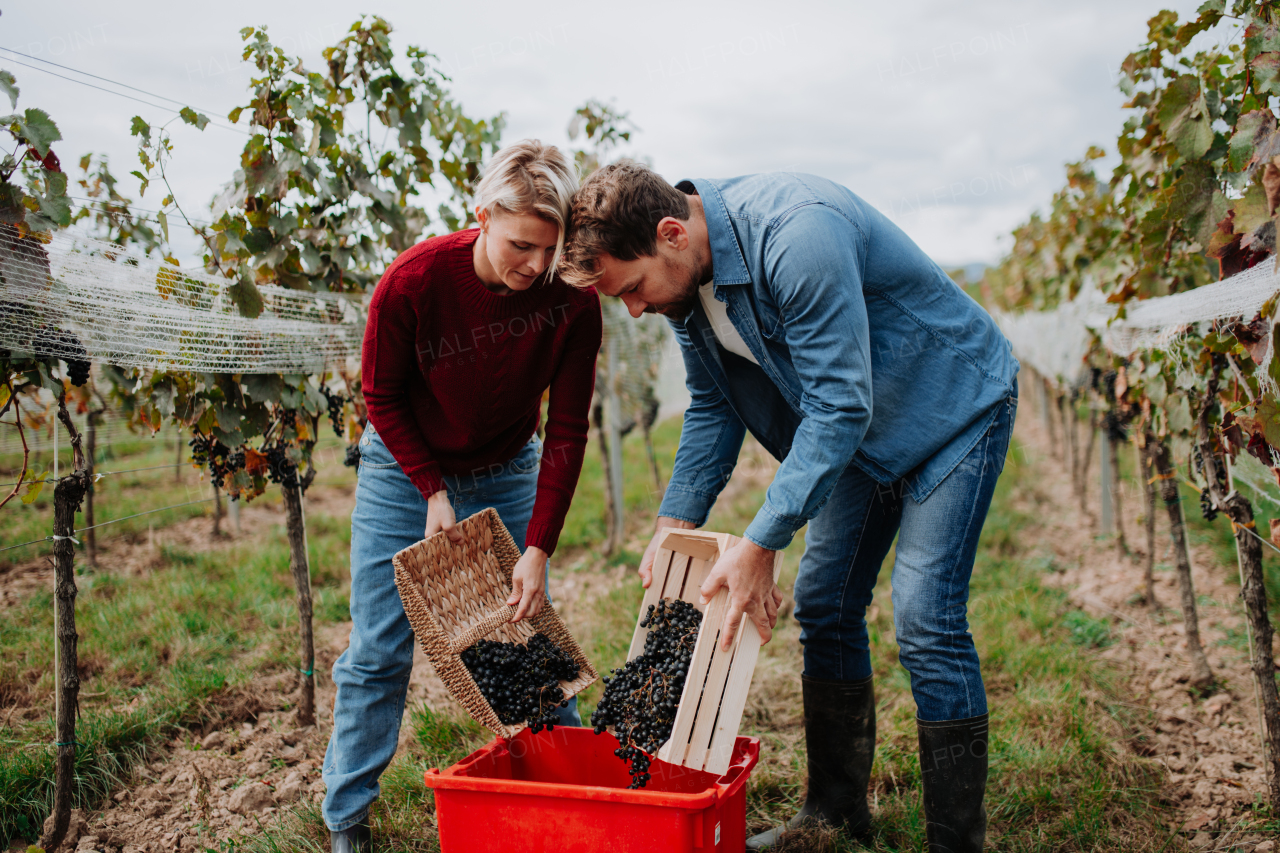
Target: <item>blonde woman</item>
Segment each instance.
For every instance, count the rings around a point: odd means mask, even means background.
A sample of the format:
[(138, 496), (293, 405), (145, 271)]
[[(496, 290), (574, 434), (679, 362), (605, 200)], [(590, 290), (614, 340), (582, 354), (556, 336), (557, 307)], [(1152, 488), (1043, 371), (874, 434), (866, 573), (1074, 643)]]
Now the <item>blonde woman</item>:
[[(322, 770), (327, 789), (323, 810), (334, 853), (372, 850), (367, 811), (379, 792), (379, 777), (395, 754), (412, 662), (414, 637), (394, 584), (392, 557), (399, 550), (440, 531), (456, 538), (455, 522), (493, 506), (524, 554), (513, 571), (514, 621), (536, 614), (542, 605), (548, 566), (577, 483), (584, 453), (602, 323), (596, 292), (571, 289), (552, 274), (560, 255), (577, 178), (573, 164), (556, 148), (527, 139), (496, 153), (477, 189), (477, 228), (429, 239), (398, 256), (374, 292), (364, 339), (362, 381), (370, 422), (360, 441), (361, 458), (351, 541), (351, 634), (349, 646), (332, 668), (337, 691), (333, 731)], [(537, 435), (543, 391), (550, 389), (544, 444)], [(562, 724), (580, 725), (575, 704), (560, 710)]]

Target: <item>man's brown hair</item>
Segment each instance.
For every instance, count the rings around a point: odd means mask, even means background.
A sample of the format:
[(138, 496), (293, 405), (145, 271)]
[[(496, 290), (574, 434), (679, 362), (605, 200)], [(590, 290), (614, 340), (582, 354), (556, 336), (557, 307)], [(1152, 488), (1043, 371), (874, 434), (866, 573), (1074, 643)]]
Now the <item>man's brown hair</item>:
[(595, 171), (583, 184), (574, 198), (565, 251), (561, 258), (559, 272), (564, 281), (576, 287), (587, 287), (596, 283), (603, 274), (598, 261), (601, 254), (607, 254), (621, 261), (628, 261), (656, 254), (657, 222), (668, 216), (683, 220), (690, 217), (690, 207), (686, 196), (645, 165), (625, 159)]

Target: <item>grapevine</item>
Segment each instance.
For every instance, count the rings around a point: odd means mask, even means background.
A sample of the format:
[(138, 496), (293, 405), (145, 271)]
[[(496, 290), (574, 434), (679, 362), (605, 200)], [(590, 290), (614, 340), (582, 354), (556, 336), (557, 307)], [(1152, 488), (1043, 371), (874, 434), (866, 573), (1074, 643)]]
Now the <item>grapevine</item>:
[(614, 754), (630, 765), (631, 789), (643, 788), (651, 779), (650, 769), (652, 757), (670, 736), (703, 616), (692, 604), (681, 600), (663, 599), (649, 607), (640, 625), (649, 629), (643, 652), (603, 679), (605, 691), (591, 719), (595, 734), (601, 734), (611, 726), (620, 745)]

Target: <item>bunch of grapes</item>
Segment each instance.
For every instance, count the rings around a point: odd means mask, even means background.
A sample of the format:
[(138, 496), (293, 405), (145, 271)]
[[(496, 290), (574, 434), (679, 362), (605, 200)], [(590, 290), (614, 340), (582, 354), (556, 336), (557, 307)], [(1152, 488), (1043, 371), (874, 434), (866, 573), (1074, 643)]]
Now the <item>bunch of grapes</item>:
[(244, 467), (244, 454), (242, 450), (232, 453), (227, 446), (215, 438), (197, 433), (189, 442), (192, 452), (192, 460), (195, 464), (208, 468), (214, 483), (222, 484), (227, 477)]
[(344, 459), (344, 466), (358, 468), (361, 457), (360, 449), (358, 443), (352, 443), (347, 446)]
[(278, 442), (263, 445), (260, 452), (266, 456), (268, 465), (267, 474), (269, 480), (274, 483), (280, 484), (288, 488), (295, 488), (299, 486), (298, 465), (289, 457), (287, 449)]
[(326, 398), (329, 418), (335, 433), (338, 437), (342, 437), (344, 433), (343, 426), (343, 414), (344, 406), (351, 398), (345, 395), (332, 393), (327, 386), (322, 385), (320, 390)]
[(54, 351), (67, 364), (67, 377), (73, 386), (83, 386), (89, 378), (91, 365), (87, 351), (79, 339), (73, 334), (55, 327), (46, 327), (45, 332)]
[(576, 679), (580, 669), (578, 663), (540, 631), (525, 644), (509, 643), (482, 639), (462, 652), (461, 659), (503, 725), (511, 725), (526, 722), (534, 734), (543, 730), (552, 731), (557, 720), (556, 709), (569, 704), (559, 682)]
[(601, 734), (611, 725), (620, 745), (614, 754), (630, 765), (631, 789), (643, 788), (651, 779), (649, 771), (653, 755), (670, 737), (702, 619), (702, 613), (690, 603), (681, 600), (664, 599), (650, 606), (640, 624), (650, 629), (642, 653), (604, 679), (605, 691), (591, 719), (596, 734)]
[(1219, 511), (1214, 507), (1209, 488), (1207, 487), (1200, 492), (1200, 506), (1202, 514), (1206, 521), (1214, 521)]

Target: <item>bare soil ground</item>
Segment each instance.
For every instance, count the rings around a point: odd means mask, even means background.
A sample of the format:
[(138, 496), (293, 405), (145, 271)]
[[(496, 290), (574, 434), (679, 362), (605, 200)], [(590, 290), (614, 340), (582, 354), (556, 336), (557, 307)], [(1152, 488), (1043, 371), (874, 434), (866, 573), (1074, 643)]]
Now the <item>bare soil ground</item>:
[[(1245, 622), (1236, 565), (1221, 565), (1207, 546), (1190, 547), (1202, 642), (1218, 683), (1205, 697), (1190, 687), (1185, 626), (1178, 609), (1180, 600), (1163, 505), (1157, 507), (1155, 592), (1162, 609), (1154, 614), (1144, 601), (1145, 529), (1138, 517), (1145, 509), (1136, 490), (1125, 490), (1125, 532), (1131, 555), (1122, 555), (1113, 537), (1098, 536), (1099, 493), (1089, 494), (1084, 512), (1075, 498), (1067, 464), (1048, 453), (1050, 443), (1038, 420), (1025, 416), (1018, 421), (1018, 435), (1028, 458), (1010, 461), (1037, 466), (1036, 486), (1018, 497), (1038, 523), (1021, 531), (1028, 540), (1037, 540), (1055, 570), (1044, 583), (1062, 588), (1072, 602), (1090, 614), (1109, 621), (1115, 642), (1096, 654), (1127, 674), (1134, 705), (1151, 711), (1156, 722), (1145, 738), (1131, 745), (1137, 752), (1156, 758), (1168, 769), (1167, 796), (1178, 804), (1178, 820), (1200, 849), (1224, 849), (1242, 839), (1232, 830), (1245, 824), (1244, 807), (1265, 795), (1266, 783), (1259, 729), (1260, 720), (1247, 651), (1241, 643)], [(1093, 466), (1090, 482), (1097, 484), (1097, 464)], [(1186, 512), (1198, 511), (1193, 502)]]

